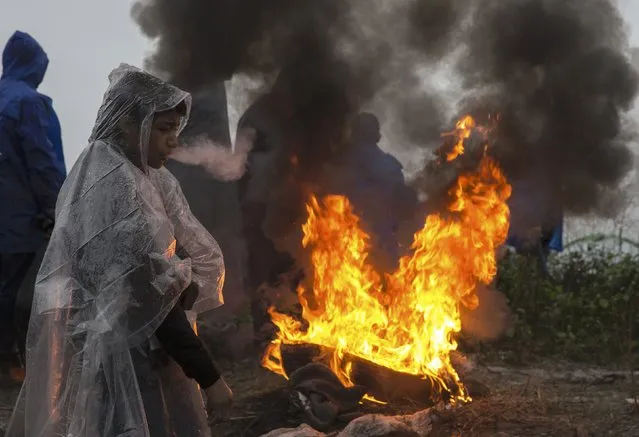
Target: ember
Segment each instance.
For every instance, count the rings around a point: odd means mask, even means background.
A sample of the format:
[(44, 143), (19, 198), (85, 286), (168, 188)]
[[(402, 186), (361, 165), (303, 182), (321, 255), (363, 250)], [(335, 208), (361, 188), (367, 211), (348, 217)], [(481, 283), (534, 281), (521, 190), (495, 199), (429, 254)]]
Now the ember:
[[(452, 394), (451, 401), (469, 401), (470, 397), (451, 363), (450, 353), (458, 347), (454, 336), (461, 331), (460, 304), (472, 309), (480, 304), (474, 290), (479, 282), (490, 283), (496, 272), (495, 249), (505, 241), (509, 224), (509, 212), (506, 202), (512, 190), (494, 160), (484, 154), (476, 170), (459, 176), (449, 194), (449, 215), (432, 214), (427, 217), (423, 228), (415, 234), (411, 254), (403, 257), (397, 270), (381, 277), (368, 262), (369, 236), (362, 230), (347, 198), (333, 195), (318, 199), (313, 196), (307, 206), (308, 218), (303, 227), (303, 246), (311, 248), (313, 270), (312, 289), (299, 288), (298, 293), (305, 323), (272, 308), (270, 312), (273, 322), (279, 329), (278, 335), (267, 350), (263, 363), (265, 367), (286, 377), (281, 358), (283, 344), (310, 344), (322, 347), (331, 354), (330, 367), (345, 386), (353, 386), (353, 359), (358, 358), (395, 371), (431, 380), (439, 389)], [(464, 143), (475, 127), (475, 121), (469, 115), (460, 120), (452, 133), (457, 140), (453, 153), (447, 157), (452, 160), (464, 152)]]

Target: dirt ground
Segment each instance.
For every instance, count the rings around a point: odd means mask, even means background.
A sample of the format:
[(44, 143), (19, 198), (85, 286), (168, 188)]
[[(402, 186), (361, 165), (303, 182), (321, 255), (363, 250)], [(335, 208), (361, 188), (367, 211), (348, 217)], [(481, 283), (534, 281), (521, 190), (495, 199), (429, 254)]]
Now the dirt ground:
[[(440, 437), (639, 437), (639, 407), (631, 403), (633, 384), (630, 373), (563, 362), (542, 362), (528, 368), (516, 367), (493, 361), (485, 362), (476, 357), (471, 357), (472, 369), (464, 376), (478, 381), (490, 389), (490, 393), (466, 405), (452, 409), (435, 407), (436, 422), (430, 435)], [(290, 410), (285, 380), (259, 367), (256, 363), (244, 362), (235, 365), (226, 371), (226, 376), (236, 395), (236, 401), (228, 420), (213, 426), (213, 436), (218, 437), (257, 437), (277, 428), (298, 426), (301, 422), (300, 416)], [(408, 403), (403, 405), (384, 406), (369, 404), (362, 406), (364, 412), (392, 415), (413, 413), (424, 407)], [(0, 428), (6, 426), (18, 389), (1, 389), (0, 394)]]
[[(464, 377), (473, 379), (488, 387), (491, 392), (484, 397), (474, 399), (472, 403), (452, 409), (435, 407), (436, 422), (431, 433), (433, 437), (586, 437), (639, 437), (639, 406), (631, 404), (633, 388), (631, 373), (564, 362), (541, 362), (530, 368), (509, 366), (499, 362), (483, 362), (479, 357), (471, 357), (472, 369)], [(303, 421), (289, 407), (285, 380), (251, 363), (237, 365), (226, 375), (237, 396), (229, 421), (213, 425), (214, 436), (256, 437), (275, 429), (285, 427), (296, 427)], [(420, 410), (421, 406), (413, 404), (382, 406), (368, 404), (362, 407), (365, 412), (393, 415), (406, 414)]]

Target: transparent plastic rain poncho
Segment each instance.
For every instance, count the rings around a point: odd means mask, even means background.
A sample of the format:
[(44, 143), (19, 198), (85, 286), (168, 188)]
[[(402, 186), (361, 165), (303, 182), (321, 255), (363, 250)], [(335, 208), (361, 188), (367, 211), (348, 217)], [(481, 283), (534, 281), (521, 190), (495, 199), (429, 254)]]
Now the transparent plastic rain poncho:
[[(142, 71), (124, 65), (110, 73), (110, 81), (89, 145), (71, 171), (58, 199), (55, 229), (38, 275), (27, 343), (27, 369), (26, 378), (7, 433), (8, 437), (115, 437), (210, 436), (203, 401), (196, 383), (186, 377), (174, 361), (153, 346), (155, 331), (186, 290), (198, 297), (190, 300), (192, 312), (203, 312), (222, 305), (223, 261), (219, 246), (192, 214), (177, 182), (166, 169), (154, 170), (145, 165), (154, 113), (173, 108), (184, 101), (190, 109), (190, 98), (188, 94)], [(132, 149), (120, 144), (122, 120), (136, 120), (140, 128), (139, 144)]]

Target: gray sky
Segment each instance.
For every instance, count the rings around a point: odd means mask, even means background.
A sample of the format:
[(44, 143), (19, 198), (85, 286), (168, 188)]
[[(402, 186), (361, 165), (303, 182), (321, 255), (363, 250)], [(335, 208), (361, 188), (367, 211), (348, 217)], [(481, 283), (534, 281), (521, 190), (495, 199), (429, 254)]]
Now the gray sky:
[[(107, 83), (108, 72), (122, 61), (140, 66), (145, 55), (153, 46), (144, 38), (130, 19), (129, 10), (132, 2), (128, 0), (22, 0), (4, 4), (0, 16), (0, 42), (2, 46), (14, 30), (18, 29), (30, 33), (43, 45), (51, 61), (49, 69), (41, 90), (52, 97), (61, 120), (67, 165), (71, 165), (85, 146)], [(627, 20), (636, 30), (632, 36), (632, 44), (639, 47), (639, 0), (618, 0)]]
[(4, 46), (5, 42), (16, 29), (28, 32), (40, 42), (50, 58), (49, 69), (40, 90), (52, 98), (61, 121), (67, 166), (71, 166), (87, 143), (104, 92), (108, 83), (107, 74), (122, 61), (140, 66), (145, 55), (153, 46), (144, 38), (130, 18), (129, 12), (131, 0), (21, 0), (3, 3), (0, 19), (0, 45)]

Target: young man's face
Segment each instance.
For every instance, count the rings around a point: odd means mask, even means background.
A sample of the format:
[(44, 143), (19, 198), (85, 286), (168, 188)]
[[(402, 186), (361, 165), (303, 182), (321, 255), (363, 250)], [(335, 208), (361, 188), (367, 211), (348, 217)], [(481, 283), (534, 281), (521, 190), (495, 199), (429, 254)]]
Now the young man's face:
[(150, 167), (157, 169), (161, 168), (166, 162), (169, 156), (179, 144), (178, 137), (179, 128), (181, 124), (182, 116), (176, 111), (168, 111), (155, 114), (153, 122), (150, 137), (147, 162)]

